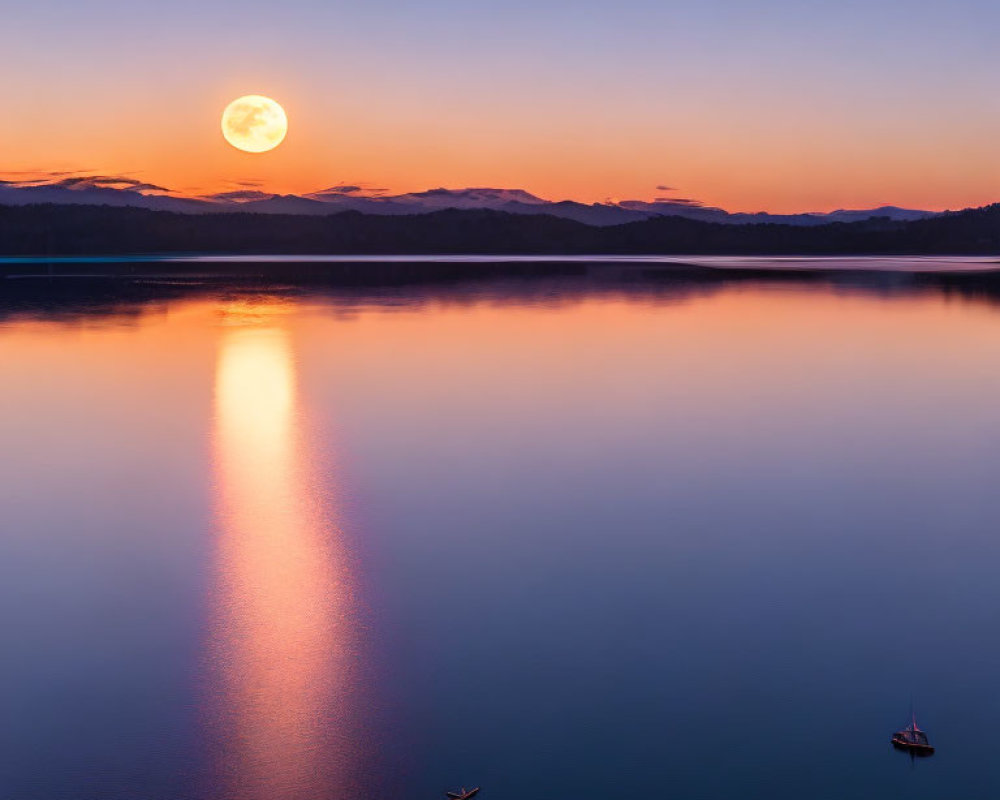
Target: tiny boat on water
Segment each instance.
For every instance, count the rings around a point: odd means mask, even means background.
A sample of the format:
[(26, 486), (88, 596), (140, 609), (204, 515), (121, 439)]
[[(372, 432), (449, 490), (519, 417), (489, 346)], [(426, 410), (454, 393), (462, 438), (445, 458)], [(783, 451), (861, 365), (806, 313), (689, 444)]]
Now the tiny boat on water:
[(934, 754), (934, 747), (930, 745), (926, 732), (919, 728), (915, 720), (915, 715), (911, 715), (911, 723), (903, 729), (894, 733), (891, 740), (892, 745), (898, 749), (906, 751), (913, 755), (928, 756)]
[(468, 800), (476, 795), (480, 791), (480, 787), (476, 787), (468, 790), (463, 787), (460, 792), (452, 792), (450, 791), (446, 792), (446, 796), (452, 800)]

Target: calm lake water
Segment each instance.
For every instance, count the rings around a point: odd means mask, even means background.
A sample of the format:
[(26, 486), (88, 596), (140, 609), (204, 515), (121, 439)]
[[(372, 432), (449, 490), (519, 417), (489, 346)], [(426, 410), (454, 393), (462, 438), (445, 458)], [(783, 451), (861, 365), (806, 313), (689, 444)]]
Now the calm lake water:
[[(992, 732), (1000, 711), (1000, 306), (990, 293), (879, 281), (590, 281), (556, 277), (373, 290), (45, 289), (0, 298), (0, 796), (20, 800), (319, 800), (357, 797), (435, 799), (446, 789), (482, 784), (484, 800), (591, 799), (644, 795), (683, 798), (992, 798), (1000, 795)], [(908, 720), (911, 700), (939, 753), (918, 763), (888, 748), (889, 734)]]

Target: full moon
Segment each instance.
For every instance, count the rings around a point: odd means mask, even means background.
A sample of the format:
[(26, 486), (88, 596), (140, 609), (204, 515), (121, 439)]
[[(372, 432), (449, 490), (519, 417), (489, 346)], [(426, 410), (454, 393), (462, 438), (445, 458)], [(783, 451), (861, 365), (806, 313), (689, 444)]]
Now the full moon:
[(286, 115), (282, 107), (275, 101), (267, 97), (258, 95), (246, 95), (233, 100), (224, 110), (221, 122), (222, 132), (226, 140), (233, 146), (240, 150), (252, 153), (266, 152), (278, 146), (286, 136), (288, 124)]

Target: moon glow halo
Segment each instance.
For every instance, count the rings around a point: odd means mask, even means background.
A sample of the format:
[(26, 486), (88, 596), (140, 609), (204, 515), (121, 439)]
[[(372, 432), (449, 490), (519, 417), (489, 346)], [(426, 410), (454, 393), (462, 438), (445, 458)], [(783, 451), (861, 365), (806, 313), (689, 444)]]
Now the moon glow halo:
[(234, 147), (245, 152), (260, 153), (271, 150), (279, 145), (285, 138), (288, 126), (287, 117), (282, 107), (275, 101), (262, 95), (246, 95), (233, 100), (223, 112), (221, 123), (223, 137)]

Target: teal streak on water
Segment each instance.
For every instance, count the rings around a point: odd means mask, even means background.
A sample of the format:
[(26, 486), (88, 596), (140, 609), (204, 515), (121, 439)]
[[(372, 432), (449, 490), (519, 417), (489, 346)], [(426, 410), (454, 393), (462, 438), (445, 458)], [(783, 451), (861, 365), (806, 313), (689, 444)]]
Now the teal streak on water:
[[(0, 798), (288, 800), (353, 797), (433, 798), (462, 785), (483, 785), (483, 800), (657, 796), (697, 798), (993, 797), (1000, 791), (988, 732), (999, 710), (1000, 645), (996, 641), (1000, 445), (1000, 307), (989, 292), (877, 283), (636, 281), (606, 286), (555, 275), (540, 282), (499, 280), (373, 290), (177, 290), (126, 300), (62, 292), (58, 300), (0, 301)], [(917, 764), (889, 748), (889, 735), (908, 721), (911, 701), (939, 753)]]
[(813, 270), (899, 272), (1000, 272), (1000, 259), (994, 256), (795, 256), (773, 257), (762, 256), (644, 255), (433, 255), (411, 254), (387, 255), (267, 254), (222, 255), (202, 254), (151, 254), (146, 255), (96, 256), (0, 256), (0, 266), (81, 265), (164, 265), (180, 265), (281, 264), (342, 264), (346, 263), (373, 264), (530, 264), (539, 263), (653, 265), (692, 265), (720, 269)]

